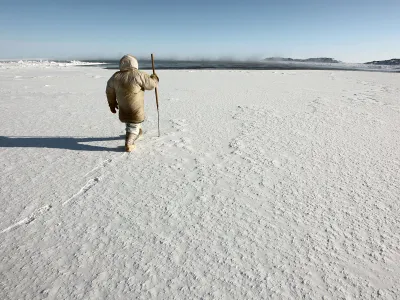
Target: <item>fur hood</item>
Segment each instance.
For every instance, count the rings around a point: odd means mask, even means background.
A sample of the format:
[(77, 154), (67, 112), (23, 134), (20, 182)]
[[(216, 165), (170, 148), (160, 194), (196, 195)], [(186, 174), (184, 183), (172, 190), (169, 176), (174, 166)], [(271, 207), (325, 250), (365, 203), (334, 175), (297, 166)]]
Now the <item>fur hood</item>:
[(138, 63), (137, 59), (133, 56), (129, 54), (128, 55), (124, 55), (120, 60), (119, 65), (120, 71), (124, 71), (132, 69), (138, 69)]

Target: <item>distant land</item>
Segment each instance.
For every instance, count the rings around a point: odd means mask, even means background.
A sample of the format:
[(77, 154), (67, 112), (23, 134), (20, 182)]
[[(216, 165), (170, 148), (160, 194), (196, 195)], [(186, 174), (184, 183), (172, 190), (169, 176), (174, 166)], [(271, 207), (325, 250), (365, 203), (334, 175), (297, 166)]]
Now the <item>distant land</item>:
[(339, 63), (341, 62), (332, 58), (322, 57), (315, 58), (299, 59), (288, 58), (280, 57), (268, 57), (270, 58), (265, 58), (264, 61), (277, 61), (296, 62), (306, 62), (325, 63)]
[(400, 65), (400, 59), (389, 59), (391, 60), (374, 61), (368, 62), (364, 64), (381, 65)]

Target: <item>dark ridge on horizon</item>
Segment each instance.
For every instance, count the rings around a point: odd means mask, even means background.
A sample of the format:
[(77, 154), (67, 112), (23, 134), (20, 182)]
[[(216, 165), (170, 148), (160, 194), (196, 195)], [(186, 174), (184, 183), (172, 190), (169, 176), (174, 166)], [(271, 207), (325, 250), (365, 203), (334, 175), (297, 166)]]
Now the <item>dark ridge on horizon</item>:
[(279, 62), (279, 61), (284, 62), (302, 62), (321, 63), (342, 63), (342, 61), (339, 61), (332, 58), (326, 57), (307, 58), (305, 59), (297, 59), (281, 57), (268, 57), (270, 58), (265, 58), (264, 61), (268, 61)]
[(393, 59), (377, 61), (366, 62), (365, 64), (372, 65), (389, 65), (391, 66), (396, 65), (400, 65), (400, 59), (396, 58), (391, 58)]

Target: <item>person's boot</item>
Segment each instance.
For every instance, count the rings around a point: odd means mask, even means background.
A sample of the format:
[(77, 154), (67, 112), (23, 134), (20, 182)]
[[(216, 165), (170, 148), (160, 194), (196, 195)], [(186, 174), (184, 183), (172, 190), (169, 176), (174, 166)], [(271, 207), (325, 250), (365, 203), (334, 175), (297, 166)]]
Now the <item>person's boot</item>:
[(133, 133), (128, 133), (127, 131), (125, 141), (125, 150), (126, 152), (130, 152), (134, 150), (136, 146), (135, 145), (134, 143), (137, 138), (137, 135)]

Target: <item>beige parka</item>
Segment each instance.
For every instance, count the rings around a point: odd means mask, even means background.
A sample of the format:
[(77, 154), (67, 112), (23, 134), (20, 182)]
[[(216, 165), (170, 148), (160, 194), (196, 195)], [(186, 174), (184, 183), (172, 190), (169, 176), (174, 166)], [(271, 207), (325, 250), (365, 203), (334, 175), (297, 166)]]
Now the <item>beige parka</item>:
[(157, 87), (158, 83), (157, 79), (153, 79), (147, 74), (138, 70), (138, 61), (133, 55), (126, 55), (121, 58), (119, 65), (120, 71), (114, 73), (107, 83), (106, 92), (108, 103), (111, 109), (119, 108), (119, 118), (121, 122), (128, 123), (140, 123), (144, 121), (145, 114), (144, 113), (144, 90), (151, 90)]

